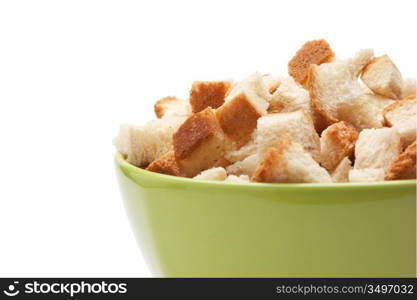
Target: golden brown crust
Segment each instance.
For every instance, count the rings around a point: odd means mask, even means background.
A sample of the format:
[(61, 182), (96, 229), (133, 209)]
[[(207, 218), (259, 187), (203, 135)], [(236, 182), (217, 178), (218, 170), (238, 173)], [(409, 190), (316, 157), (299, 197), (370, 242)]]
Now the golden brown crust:
[(285, 172), (285, 160), (284, 156), (286, 151), (291, 147), (293, 140), (290, 135), (286, 135), (280, 139), (279, 143), (274, 147), (269, 147), (266, 151), (261, 162), (252, 176), (250, 181), (257, 182), (263, 182), (270, 183), (274, 182), (274, 174), (272, 174), (278, 163), (280, 164), (280, 172)]
[(385, 180), (411, 179), (416, 179), (416, 140), (410, 145), (408, 146), (404, 152), (399, 155), (399, 156), (392, 164), (386, 172), (385, 176)]
[(201, 111), (208, 107), (215, 109), (221, 106), (224, 102), (225, 97), (227, 94), (231, 86), (231, 82), (227, 81), (195, 81), (192, 86), (190, 93), (190, 98), (189, 100), (192, 108), (192, 112), (196, 113)]
[(322, 63), (329, 62), (335, 56), (329, 45), (327, 41), (322, 39), (320, 40), (313, 40), (306, 43), (297, 52), (293, 58), (289, 61), (288, 65), (288, 69), (289, 75), (293, 77), (296, 81), (303, 85), (307, 77), (309, 68), (311, 64), (319, 65)]
[(401, 100), (399, 100), (384, 108), (383, 113), (384, 118), (385, 122), (388, 126), (392, 126), (393, 125), (389, 120), (386, 114), (400, 107), (405, 103), (412, 100), (416, 99), (416, 95), (411, 95)]
[(237, 146), (241, 146), (250, 140), (252, 132), (254, 131), (257, 125), (257, 119), (262, 116), (251, 103), (244, 93), (240, 93), (216, 110), (216, 115), (219, 121), (219, 123), (223, 131)]
[(210, 107), (200, 112), (192, 115), (177, 129), (173, 136), (173, 141), (174, 151), (176, 159), (182, 159), (186, 157), (197, 148), (206, 140), (213, 136), (215, 134), (216, 126), (216, 120), (214, 112)]
[(232, 164), (232, 162), (231, 162), (225, 158), (224, 157), (222, 158), (216, 162), (216, 164), (212, 167), (222, 167), (224, 168)]
[(162, 174), (177, 176), (181, 176), (180, 168), (179, 167), (176, 161), (175, 156), (173, 151), (170, 151), (161, 157), (153, 161), (146, 169), (146, 170)]
[(154, 105), (154, 111), (157, 118), (162, 118), (165, 113), (167, 103), (179, 101), (180, 100), (173, 96), (167, 96), (157, 101)]
[(321, 163), (324, 167), (330, 171), (334, 169), (344, 157), (352, 157), (354, 150), (355, 144), (359, 136), (358, 131), (351, 125), (342, 121), (337, 123), (333, 124), (327, 128), (325, 132), (326, 136), (330, 141), (331, 145), (329, 145), (331, 153), (323, 152), (323, 157), (321, 157)]

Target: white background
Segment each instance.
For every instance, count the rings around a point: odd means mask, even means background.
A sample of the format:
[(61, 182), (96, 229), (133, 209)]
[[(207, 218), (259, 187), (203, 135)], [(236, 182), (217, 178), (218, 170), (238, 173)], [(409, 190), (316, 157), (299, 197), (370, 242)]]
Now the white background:
[(294, 1), (146, 1), (71, 1), (0, 1), (0, 272), (1, 276), (150, 276), (129, 227), (118, 191), (113, 164), (114, 151), (111, 142), (121, 122), (141, 123), (153, 117), (152, 107), (155, 100), (168, 95), (186, 96), (192, 81), (244, 77), (255, 71), (285, 76), (287, 62), (298, 48), (309, 39), (326, 38), (340, 57), (350, 56), (360, 48), (374, 48), (377, 54), (389, 54), (406, 77), (416, 77), (415, 14), (414, 1)]

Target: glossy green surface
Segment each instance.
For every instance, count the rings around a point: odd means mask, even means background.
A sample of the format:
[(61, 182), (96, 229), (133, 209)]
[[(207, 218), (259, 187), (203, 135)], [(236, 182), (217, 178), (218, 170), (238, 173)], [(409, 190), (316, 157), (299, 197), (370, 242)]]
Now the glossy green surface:
[(150, 269), (155, 276), (196, 277), (364, 277), (416, 277), (416, 180), (390, 182), (355, 184), (227, 184), (219, 182), (197, 181), (152, 173), (135, 167), (125, 162), (121, 155), (116, 155), (116, 164), (119, 183), (132, 228)]

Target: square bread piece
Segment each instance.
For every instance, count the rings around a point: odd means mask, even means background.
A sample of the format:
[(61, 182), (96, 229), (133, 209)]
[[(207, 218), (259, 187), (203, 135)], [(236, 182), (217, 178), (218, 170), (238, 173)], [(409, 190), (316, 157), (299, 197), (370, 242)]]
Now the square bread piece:
[(362, 96), (365, 92), (360, 83), (357, 76), (362, 69), (373, 57), (373, 51), (369, 49), (359, 51), (353, 58), (345, 60), (340, 60), (329, 63), (324, 63), (320, 65), (311, 65), (309, 71), (306, 83), (306, 87), (309, 91), (313, 109), (324, 118), (328, 125), (344, 120), (339, 117), (339, 111), (341, 104), (351, 101)]
[(417, 84), (416, 79), (405, 79), (403, 80), (402, 89), (402, 97), (400, 98), (405, 98), (409, 96), (416, 95), (417, 93)]
[(397, 101), (384, 109), (384, 117), (388, 125), (396, 129), (399, 133), (404, 147), (408, 146), (416, 140), (417, 103), (416, 96), (414, 95), (406, 98), (402, 100)]
[(338, 165), (345, 156), (350, 157), (353, 153), (356, 141), (358, 138), (358, 133), (354, 127), (342, 121), (337, 123), (333, 124), (323, 131), (320, 140), (320, 148), (321, 150), (319, 163), (329, 171), (333, 171)]
[(293, 77), (298, 83), (303, 84), (305, 83), (310, 65), (312, 64), (319, 65), (323, 63), (331, 61), (334, 57), (334, 54), (327, 41), (322, 39), (320, 40), (314, 40), (306, 42), (297, 52), (293, 58), (289, 61), (288, 66), (288, 71), (289, 75)]
[(227, 97), (225, 103), (215, 111), (222, 129), (228, 138), (233, 142), (235, 147), (238, 148), (244, 145), (250, 140), (252, 132), (255, 130), (258, 118), (259, 118), (267, 113), (268, 102), (265, 98), (271, 96), (268, 92), (265, 86), (261, 74), (255, 74), (235, 86)]
[(261, 156), (259, 154), (255, 153), (247, 157), (242, 160), (238, 161), (233, 164), (226, 167), (226, 169), (229, 174), (238, 175), (243, 175), (252, 176), (259, 164), (261, 160)]
[(293, 141), (292, 137), (288, 135), (281, 139), (279, 143), (275, 147), (271, 147), (267, 149), (260, 164), (251, 178), (251, 181), (273, 183), (298, 183), (321, 182), (332, 182), (331, 178), (327, 171), (323, 168), (313, 159), (309, 153), (305, 151), (301, 145)]
[(416, 179), (416, 140), (410, 145), (408, 146), (404, 152), (400, 154), (400, 155), (391, 165), (388, 169), (386, 173), (385, 178), (387, 180), (410, 179)]
[(396, 66), (392, 61), (387, 55), (384, 55), (373, 59), (364, 69), (362, 73), (361, 78), (366, 85), (375, 93), (389, 98), (396, 99), (400, 99), (402, 94), (403, 84), (403, 80), (400, 72)]
[(202, 171), (210, 168), (223, 159), (225, 150), (225, 137), (218, 123), (214, 110), (210, 107), (198, 113), (191, 115), (178, 129), (173, 136), (173, 144), (176, 161), (186, 177), (193, 177)]
[(359, 137), (355, 146), (355, 160), (354, 169), (387, 169), (397, 158), (401, 151), (401, 145), (400, 136), (395, 128), (380, 128), (378, 129), (366, 129), (360, 132)]
[(225, 102), (225, 98), (229, 91), (231, 87), (232, 83), (231, 81), (195, 81), (192, 85), (190, 92), (189, 101), (193, 114), (201, 111), (208, 107), (215, 109), (221, 106)]
[(372, 128), (379, 128), (383, 127), (385, 123), (383, 115), (384, 108), (394, 103), (395, 101), (391, 99), (381, 96), (373, 94), (366, 93), (360, 97), (340, 104), (338, 114), (340, 119), (345, 121), (353, 125), (356, 129), (360, 130)]
[(126, 156), (127, 161), (135, 166), (142, 167), (147, 165), (168, 152), (173, 149), (172, 136), (173, 134), (185, 119), (184, 117), (169, 117), (171, 118), (158, 119), (150, 121), (143, 125), (138, 126), (134, 125), (121, 125), (118, 135), (113, 142), (119, 152)]
[(178, 165), (175, 159), (175, 156), (173, 151), (169, 151), (169, 152), (157, 159), (152, 162), (152, 163), (145, 169), (149, 171), (167, 175), (180, 176), (181, 176), (181, 173)]
[(190, 105), (188, 101), (182, 100), (172, 96), (168, 96), (161, 99), (157, 101), (154, 105), (154, 109), (155, 115), (159, 118), (181, 116), (186, 117), (191, 114), (191, 109)]
[(319, 159), (320, 153), (320, 138), (315, 130), (313, 122), (310, 116), (302, 110), (288, 113), (281, 113), (269, 114), (259, 119), (257, 123), (257, 128), (255, 134), (255, 141), (258, 151), (262, 154), (268, 148), (277, 144), (281, 138), (287, 135), (291, 135), (294, 141), (295, 142), (303, 146), (304, 150), (310, 153), (314, 159)]

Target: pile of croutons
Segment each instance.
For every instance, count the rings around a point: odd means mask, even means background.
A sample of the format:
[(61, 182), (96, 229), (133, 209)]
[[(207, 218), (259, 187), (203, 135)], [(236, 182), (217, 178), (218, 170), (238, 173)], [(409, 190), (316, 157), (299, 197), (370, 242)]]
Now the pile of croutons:
[(315, 40), (305, 43), (288, 63), (288, 77), (278, 77), (256, 73), (239, 82), (225, 81), (194, 81), (187, 101), (168, 96), (155, 103), (155, 113), (158, 118), (143, 125), (122, 125), (114, 143), (119, 151), (132, 164), (153, 172), (204, 180), (216, 180), (234, 183), (257, 182), (277, 183), (364, 182), (416, 178), (416, 80), (403, 78), (399, 70), (387, 55), (376, 57), (371, 49), (361, 50), (349, 59), (337, 59), (326, 40)]

